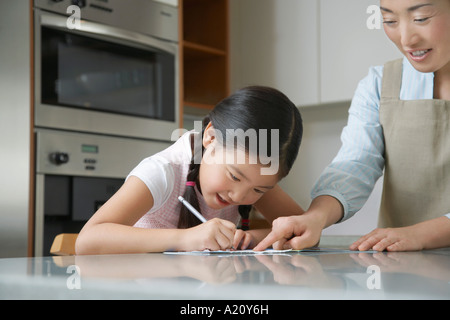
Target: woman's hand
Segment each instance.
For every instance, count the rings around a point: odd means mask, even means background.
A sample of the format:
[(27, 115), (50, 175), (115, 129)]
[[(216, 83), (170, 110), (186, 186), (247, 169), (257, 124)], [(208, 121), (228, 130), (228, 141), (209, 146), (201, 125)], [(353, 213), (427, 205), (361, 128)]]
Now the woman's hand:
[(313, 200), (308, 210), (304, 214), (285, 217), (281, 217), (273, 221), (272, 226), (272, 231), (253, 249), (258, 251), (263, 250), (272, 245), (274, 249), (301, 249), (314, 246), (319, 243), (322, 230), (326, 227), (335, 223), (341, 219), (343, 215), (343, 208), (339, 201), (333, 197), (329, 196), (319, 196)]
[(354, 242), (350, 247), (351, 250), (355, 250), (364, 251), (372, 249), (378, 251), (411, 251), (422, 250), (423, 246), (412, 226), (408, 227), (396, 228), (378, 228)]
[(273, 221), (272, 230), (267, 237), (262, 240), (253, 250), (261, 251), (272, 245), (274, 249), (280, 250), (283, 249), (301, 249), (314, 246), (319, 242), (323, 225), (322, 221), (315, 215), (305, 213), (304, 215), (285, 217), (281, 217)]
[(450, 246), (450, 219), (445, 216), (429, 220), (410, 226), (398, 228), (378, 228), (354, 242), (350, 247), (351, 250), (356, 250), (365, 251), (371, 249), (378, 251), (413, 251), (446, 247)]

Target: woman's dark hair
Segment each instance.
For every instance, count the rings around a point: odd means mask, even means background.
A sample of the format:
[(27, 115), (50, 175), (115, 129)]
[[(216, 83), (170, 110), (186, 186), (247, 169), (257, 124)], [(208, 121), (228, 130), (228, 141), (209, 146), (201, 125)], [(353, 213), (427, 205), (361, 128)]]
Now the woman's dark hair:
[[(201, 137), (210, 121), (214, 129), (220, 132), (223, 138), (223, 143), (235, 143), (236, 136), (229, 133), (239, 129), (246, 133), (249, 129), (257, 133), (257, 154), (260, 154), (259, 145), (262, 138), (267, 142), (266, 154), (270, 157), (272, 134), (276, 135), (278, 147), (278, 175), (280, 180), (288, 174), (296, 159), (302, 138), (303, 130), (301, 115), (296, 106), (281, 92), (273, 88), (261, 86), (252, 86), (241, 89), (218, 103), (204, 120)], [(182, 205), (178, 224), (178, 228), (188, 228), (197, 225), (201, 222)], [(200, 165), (193, 155), (186, 180), (198, 183)], [(183, 197), (200, 212), (197, 196), (193, 186), (187, 186)], [(251, 206), (239, 206), (239, 211), (243, 220), (248, 218)], [(245, 141), (245, 149), (248, 153), (250, 149), (248, 141)], [(260, 132), (265, 132), (264, 137), (260, 137)]]

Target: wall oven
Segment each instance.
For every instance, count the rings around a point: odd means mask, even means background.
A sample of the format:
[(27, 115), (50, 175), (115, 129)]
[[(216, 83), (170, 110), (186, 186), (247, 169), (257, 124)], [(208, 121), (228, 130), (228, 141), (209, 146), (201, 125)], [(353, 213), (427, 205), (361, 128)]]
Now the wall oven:
[[(78, 233), (84, 224), (92, 215), (122, 184), (126, 176), (142, 159), (160, 151), (170, 145), (173, 132), (179, 128), (178, 97), (178, 9), (173, 0), (34, 0), (34, 90), (35, 176), (34, 256), (48, 255), (52, 241), (58, 233)], [(79, 24), (74, 28), (70, 24), (72, 17), (69, 9), (75, 5), (80, 14)]]
[(124, 177), (143, 159), (166, 148), (168, 144), (164, 142), (125, 138), (65, 131), (59, 131), (39, 128), (36, 132), (36, 167), (35, 190), (35, 227), (34, 256), (49, 255), (52, 242), (55, 236), (61, 233), (78, 233), (93, 213), (115, 193), (124, 182)]
[[(174, 129), (178, 128), (179, 118), (177, 103), (178, 63), (178, 12), (177, 7), (150, 0), (107, 0), (63, 1), (35, 0), (35, 126), (161, 140), (168, 140)], [(80, 23), (71, 25), (72, 17), (68, 8), (75, 3), (79, 9)]]

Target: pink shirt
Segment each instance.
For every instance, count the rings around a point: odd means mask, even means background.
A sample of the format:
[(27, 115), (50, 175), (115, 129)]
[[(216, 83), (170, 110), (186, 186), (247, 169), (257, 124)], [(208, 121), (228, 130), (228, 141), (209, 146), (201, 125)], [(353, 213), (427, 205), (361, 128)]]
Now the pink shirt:
[[(187, 132), (181, 137), (170, 147), (150, 157), (145, 159), (135, 168), (131, 172), (128, 176), (136, 176), (146, 184), (152, 194), (154, 201), (154, 207), (140, 219), (134, 226), (142, 228), (161, 228), (170, 229), (177, 228), (180, 210), (182, 205), (178, 200), (178, 196), (183, 195), (186, 187), (186, 178), (192, 156), (190, 134), (197, 134), (199, 133)], [(196, 187), (195, 187), (202, 215), (208, 220), (216, 217), (230, 221), (237, 224), (241, 218), (238, 212), (238, 206), (229, 206), (223, 209), (218, 210), (209, 208), (206, 204), (205, 200)]]

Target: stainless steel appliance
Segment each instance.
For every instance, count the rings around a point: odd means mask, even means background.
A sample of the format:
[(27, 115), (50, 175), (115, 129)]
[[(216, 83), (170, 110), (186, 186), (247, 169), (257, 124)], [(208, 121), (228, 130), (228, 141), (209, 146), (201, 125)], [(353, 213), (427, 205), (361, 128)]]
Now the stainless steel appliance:
[[(143, 159), (169, 146), (172, 134), (179, 126), (177, 83), (178, 79), (178, 9), (171, 1), (133, 0), (34, 0), (34, 58), (35, 72), (34, 123), (36, 158), (34, 236), (34, 256), (48, 255), (51, 243), (56, 234), (66, 232), (78, 232), (91, 215), (119, 188), (127, 174)], [(73, 29), (69, 22), (74, 18), (68, 10), (70, 5), (75, 5), (80, 14), (79, 26)]]
[[(34, 0), (35, 36), (35, 126), (151, 139), (168, 140), (171, 134), (179, 126), (179, 116), (177, 104), (178, 63), (178, 8), (160, 1), (144, 0)], [(79, 24), (71, 23), (77, 16), (70, 15), (72, 6), (79, 9)]]
[(84, 224), (100, 206), (110, 198), (118, 189), (123, 184), (124, 178), (139, 161), (150, 155), (158, 152), (167, 147), (168, 143), (134, 139), (42, 129), (36, 131), (37, 152), (36, 157), (36, 178), (35, 233), (34, 250), (36, 256), (49, 255), (50, 246), (55, 236), (60, 233), (78, 233)]

